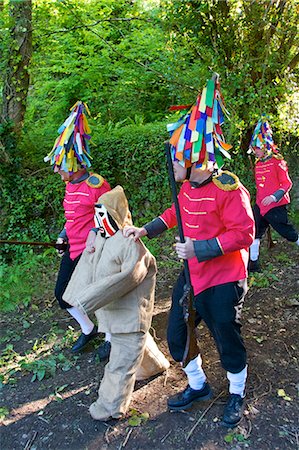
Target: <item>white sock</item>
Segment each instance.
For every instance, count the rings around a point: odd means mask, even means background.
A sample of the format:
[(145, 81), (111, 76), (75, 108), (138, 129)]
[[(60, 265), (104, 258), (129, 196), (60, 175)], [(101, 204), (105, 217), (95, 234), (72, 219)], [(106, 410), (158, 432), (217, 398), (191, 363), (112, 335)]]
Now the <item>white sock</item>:
[(83, 313), (82, 311), (75, 307), (70, 307), (72, 308), (67, 308), (67, 310), (73, 318), (77, 321), (80, 326), (83, 333), (87, 335), (90, 334), (94, 327), (94, 324), (90, 319), (87, 314)]
[(295, 243), (299, 246), (299, 236), (297, 240)]
[(247, 364), (244, 369), (241, 372), (237, 373), (233, 373), (227, 372), (227, 377), (229, 381), (230, 385), (229, 386), (229, 392), (232, 394), (237, 394), (244, 398), (245, 394), (245, 387), (247, 375)]
[(109, 333), (105, 333), (105, 341), (111, 342), (111, 334)]
[(250, 259), (253, 261), (257, 261), (259, 256), (259, 253), (260, 239), (254, 239), (254, 240), (251, 246), (250, 247)]
[(192, 389), (198, 390), (202, 389), (203, 386), (206, 380), (206, 376), (202, 368), (202, 360), (200, 354), (198, 354), (198, 356), (189, 362), (185, 368), (183, 368), (183, 369), (187, 376), (189, 385)]

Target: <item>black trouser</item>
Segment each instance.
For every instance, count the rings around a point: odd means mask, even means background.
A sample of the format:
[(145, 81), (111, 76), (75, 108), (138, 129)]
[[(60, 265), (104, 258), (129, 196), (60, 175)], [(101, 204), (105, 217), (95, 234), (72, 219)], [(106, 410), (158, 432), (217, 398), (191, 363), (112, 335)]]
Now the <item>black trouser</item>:
[[(220, 357), (223, 368), (232, 373), (238, 373), (244, 369), (246, 365), (246, 350), (240, 333), (241, 327), (239, 319), (245, 293), (243, 287), (238, 286), (238, 282), (232, 282), (212, 287), (195, 296), (196, 316), (196, 327), (202, 319), (204, 320), (214, 338)], [(172, 304), (169, 317), (167, 335), (169, 349), (172, 356), (176, 361), (182, 361), (187, 337), (187, 331), (185, 322), (183, 316), (183, 309), (178, 302), (182, 296), (185, 282), (184, 273), (181, 273), (173, 290)]]
[(269, 225), (283, 237), (292, 242), (296, 242), (298, 238), (298, 232), (294, 229), (293, 225), (289, 222), (287, 212), (286, 205), (280, 206), (275, 207), (271, 209), (262, 217), (260, 213), (260, 209), (256, 203), (253, 209), (256, 229), (256, 238), (261, 239), (265, 233)]
[(70, 258), (70, 254), (68, 248), (62, 258), (59, 271), (57, 278), (55, 289), (55, 296), (57, 299), (61, 308), (65, 309), (73, 307), (66, 302), (62, 298), (68, 283), (77, 264), (81, 256), (81, 254), (73, 260)]

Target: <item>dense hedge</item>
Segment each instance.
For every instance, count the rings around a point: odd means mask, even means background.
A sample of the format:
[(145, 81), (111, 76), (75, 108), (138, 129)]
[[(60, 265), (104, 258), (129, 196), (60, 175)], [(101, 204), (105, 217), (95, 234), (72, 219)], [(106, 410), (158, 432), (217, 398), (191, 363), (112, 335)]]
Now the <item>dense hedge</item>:
[[(118, 184), (123, 186), (127, 195), (135, 224), (140, 225), (153, 218), (171, 203), (171, 198), (163, 142), (168, 138), (165, 123), (153, 123), (142, 125), (129, 125), (121, 128), (109, 127), (93, 129), (92, 140), (93, 171), (101, 174), (109, 181), (112, 187)], [(7, 157), (1, 167), (2, 197), (0, 230), (2, 239), (43, 240), (54, 240), (64, 223), (62, 204), (64, 186), (59, 176), (54, 175), (50, 167), (41, 161), (38, 167), (30, 167), (24, 169), (25, 163), (21, 158), (15, 159), (15, 147), (6, 143)], [(227, 169), (237, 173), (242, 182), (250, 191), (254, 200), (254, 182), (248, 159), (236, 150), (232, 150), (232, 162), (226, 164)], [(11, 247), (1, 246), (3, 255), (11, 254)], [(291, 176), (296, 174), (291, 163)], [(18, 254), (25, 251), (18, 247)], [(290, 150), (287, 155), (293, 155)]]
[(92, 152), (94, 156), (93, 163), (94, 167), (110, 182), (112, 186), (119, 184), (123, 186), (126, 192), (132, 212), (134, 221), (141, 223), (152, 218), (160, 212), (162, 208), (170, 204), (171, 200), (163, 142), (167, 139), (167, 136), (165, 124), (149, 124), (141, 126), (133, 125), (111, 131), (105, 131), (103, 130), (93, 134), (93, 141), (98, 148)]

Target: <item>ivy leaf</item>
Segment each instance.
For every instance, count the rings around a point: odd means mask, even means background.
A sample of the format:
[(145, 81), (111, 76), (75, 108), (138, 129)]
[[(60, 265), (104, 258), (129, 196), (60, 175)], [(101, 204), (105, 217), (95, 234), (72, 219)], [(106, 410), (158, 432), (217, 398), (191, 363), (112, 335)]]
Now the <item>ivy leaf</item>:
[(140, 426), (142, 421), (141, 417), (135, 416), (133, 416), (128, 420), (128, 424), (131, 426), (135, 427)]
[(224, 438), (224, 441), (228, 443), (232, 443), (234, 439), (234, 434), (230, 433), (231, 434), (227, 434)]

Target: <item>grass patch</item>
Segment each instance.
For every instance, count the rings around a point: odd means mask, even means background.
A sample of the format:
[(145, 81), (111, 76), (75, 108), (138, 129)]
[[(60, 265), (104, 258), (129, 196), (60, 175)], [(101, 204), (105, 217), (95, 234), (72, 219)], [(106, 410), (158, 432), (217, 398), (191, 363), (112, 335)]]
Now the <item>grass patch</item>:
[(10, 265), (3, 262), (0, 265), (0, 275), (1, 291), (0, 312), (9, 312), (13, 311), (19, 306), (26, 308), (31, 304), (33, 297), (37, 298), (42, 297), (47, 288), (51, 289), (50, 284), (52, 284), (47, 275), (49, 273), (55, 273), (57, 269), (57, 259), (51, 248), (42, 254), (34, 254), (32, 250), (28, 252), (27, 256), (25, 261), (20, 262)]

